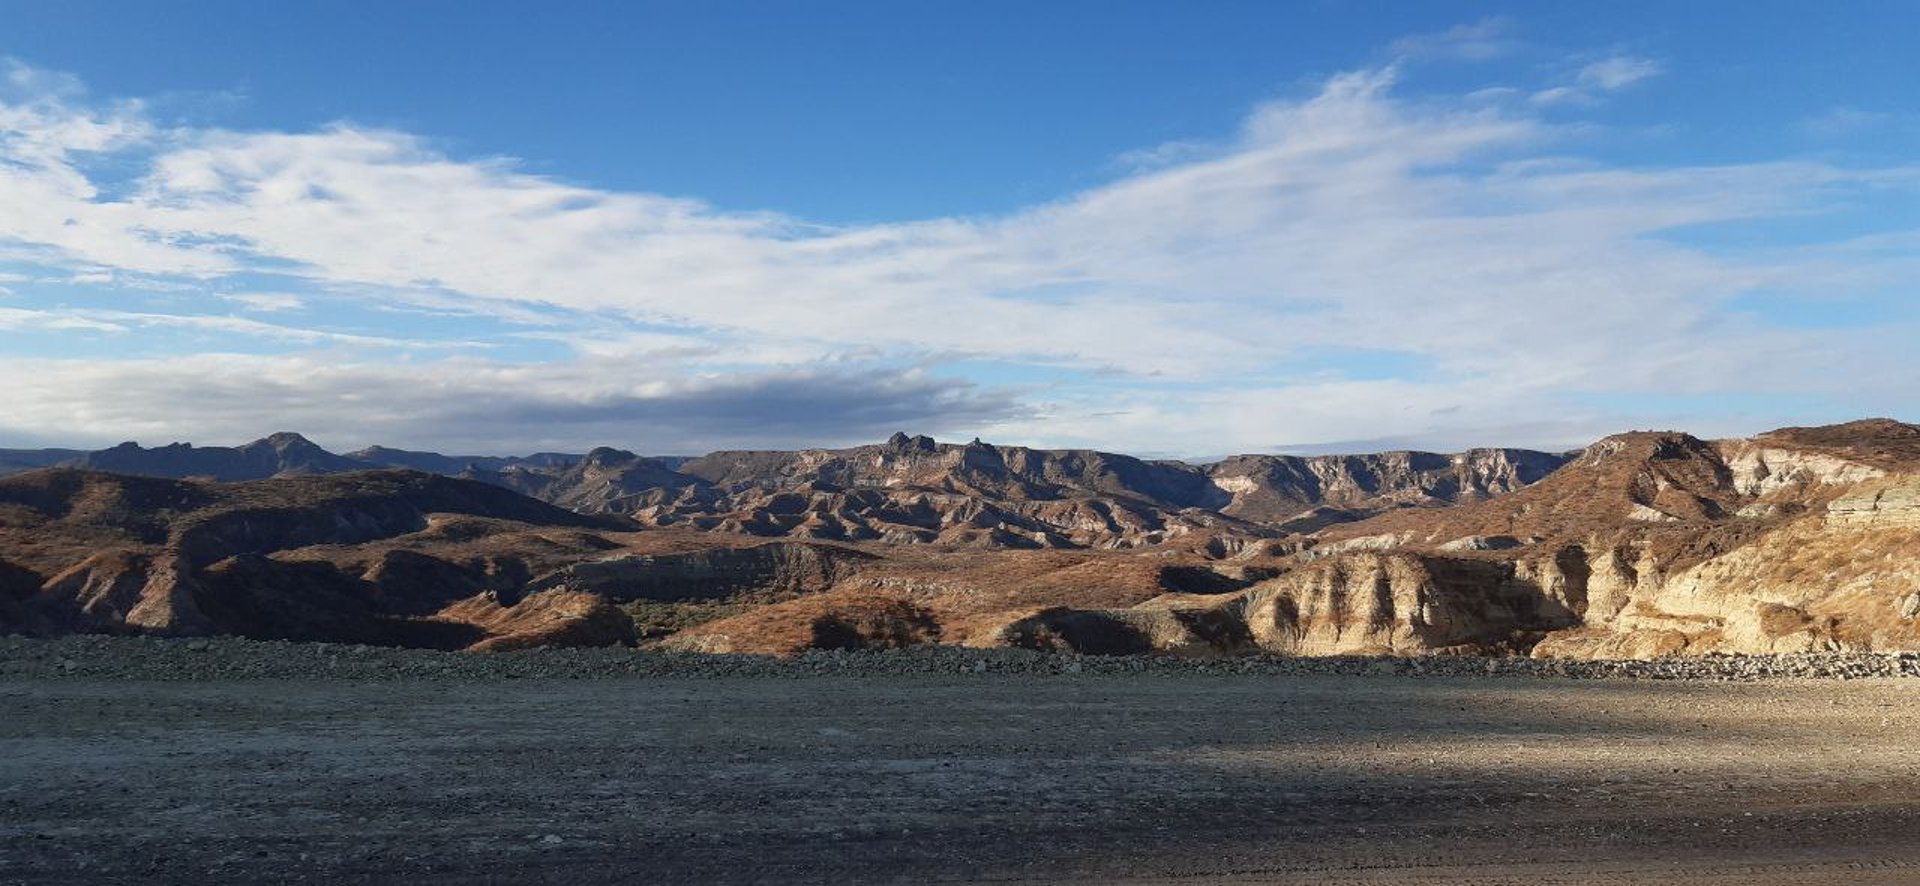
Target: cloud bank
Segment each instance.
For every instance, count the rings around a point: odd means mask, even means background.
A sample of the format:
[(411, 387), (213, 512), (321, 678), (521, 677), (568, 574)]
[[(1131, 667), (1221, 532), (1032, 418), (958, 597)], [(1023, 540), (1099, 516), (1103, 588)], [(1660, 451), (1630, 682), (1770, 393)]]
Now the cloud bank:
[[(1157, 161), (1095, 188), (1004, 214), (857, 226), (823, 224), (770, 212), (725, 212), (693, 199), (599, 189), (527, 173), (509, 158), (454, 158), (419, 135), (340, 123), (304, 133), (169, 127), (137, 101), (92, 99), (71, 79), (13, 64), (0, 97), (0, 267), (12, 295), (0, 294), (0, 371), (11, 377), (0, 437), (228, 441), (289, 427), (342, 447), (377, 442), (491, 452), (611, 444), (658, 452), (729, 446), (827, 445), (873, 439), (897, 428), (1034, 443), (1197, 455), (1384, 438), (1437, 445), (1572, 443), (1626, 426), (1671, 421), (1706, 432), (1744, 430), (1814, 412), (1909, 410), (1920, 397), (1920, 372), (1904, 349), (1916, 326), (1899, 283), (1914, 269), (1915, 231), (1723, 247), (1713, 231), (1848, 211), (1863, 200), (1913, 194), (1920, 172), (1790, 159), (1730, 166), (1621, 167), (1580, 154), (1591, 130), (1563, 113), (1659, 75), (1659, 62), (1621, 55), (1578, 67), (1566, 81), (1457, 96), (1401, 96), (1401, 63), (1333, 75), (1309, 93), (1256, 106), (1232, 136), (1136, 153)], [(1407, 52), (1473, 58), (1495, 51), (1504, 25), (1485, 23), (1408, 44)], [(1806, 321), (1865, 311), (1881, 319), (1867, 326)]]

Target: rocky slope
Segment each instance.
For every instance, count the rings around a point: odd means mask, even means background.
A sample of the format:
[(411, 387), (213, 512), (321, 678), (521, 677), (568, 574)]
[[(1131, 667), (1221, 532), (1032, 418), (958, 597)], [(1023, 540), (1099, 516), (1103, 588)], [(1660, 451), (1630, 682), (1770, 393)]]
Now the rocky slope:
[[(632, 624), (602, 598), (526, 589), (525, 563), (479, 558), (461, 562), (391, 553), (358, 570), (311, 555), (324, 550), (362, 551), (392, 538), (429, 537), (462, 520), (469, 535), (502, 537), (496, 547), (531, 529), (572, 536), (577, 546), (592, 551), (592, 530), (628, 528), (605, 518), (579, 515), (484, 484), (414, 472), (372, 472), (227, 483), (135, 477), (71, 469), (45, 469), (0, 479), (0, 588), (0, 629), (49, 634), (73, 632), (149, 632), (183, 635), (232, 634), (262, 638), (329, 640), (450, 648), (509, 642), (508, 636), (556, 633), (555, 621), (589, 621), (596, 630), (565, 624), (564, 636), (605, 642), (632, 638)], [(478, 596), (502, 603), (481, 613), (470, 604)]]
[(1816, 429), (1787, 429), (1744, 440), (1705, 441), (1680, 433), (1631, 433), (1600, 440), (1564, 469), (1513, 495), (1449, 508), (1399, 511), (1322, 530), (1279, 556), (1286, 574), (1236, 595), (1153, 600), (1120, 611), (1048, 612), (1006, 625), (990, 642), (1081, 647), (1081, 635), (1104, 647), (1120, 632), (1131, 651), (1252, 648), (1297, 653), (1530, 650), (1546, 657), (1639, 658), (1680, 654), (1886, 651), (1920, 649), (1920, 428), (1882, 419)]

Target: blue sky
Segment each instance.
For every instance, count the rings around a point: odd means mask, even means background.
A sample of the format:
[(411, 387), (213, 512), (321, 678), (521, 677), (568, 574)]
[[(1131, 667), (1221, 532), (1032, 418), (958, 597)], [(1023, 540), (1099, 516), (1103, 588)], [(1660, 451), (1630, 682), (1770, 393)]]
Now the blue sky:
[(1905, 3), (1610, 4), (684, 3), (644, 4), (0, 3), (0, 371), (10, 375), (0, 445), (243, 440), (285, 427), (341, 448), (373, 443), (496, 452), (612, 444), (652, 452), (855, 443), (906, 431), (1175, 455), (1295, 449), (1577, 444), (1616, 429), (1672, 425), (1714, 435), (1920, 409), (1913, 283), (1920, 255), (1920, 65), (1910, 47), (1920, 9)]

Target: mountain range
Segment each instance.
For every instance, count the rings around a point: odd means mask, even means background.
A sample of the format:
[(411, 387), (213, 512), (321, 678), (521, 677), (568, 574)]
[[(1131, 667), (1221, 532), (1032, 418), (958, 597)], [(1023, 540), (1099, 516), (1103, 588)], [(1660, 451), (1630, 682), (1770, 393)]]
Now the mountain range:
[(822, 646), (871, 648), (928, 643), (1175, 654), (1504, 654), (1604, 658), (1744, 652), (1920, 649), (1920, 428), (1885, 418), (1715, 441), (1670, 431), (1618, 433), (1567, 455), (1514, 449), (1305, 457), (1250, 454), (1199, 465), (1083, 450), (1043, 450), (906, 436), (848, 449), (718, 452), (695, 458), (652, 458), (614, 449), (520, 457), (456, 457), (378, 448), (337, 455), (289, 433), (238, 446), (5, 451), (0, 486), (0, 631), (222, 634), (483, 650), (559, 644), (657, 643), (692, 650), (781, 654)]
[(626, 515), (642, 524), (826, 540), (961, 544), (996, 547), (1134, 547), (1199, 535), (1271, 536), (1354, 520), (1397, 508), (1445, 505), (1491, 498), (1537, 481), (1567, 462), (1569, 455), (1517, 449), (1478, 449), (1450, 455), (1408, 451), (1336, 456), (1241, 455), (1202, 465), (1092, 451), (999, 447), (976, 440), (962, 446), (900, 433), (881, 444), (834, 450), (722, 451), (699, 457), (646, 457), (608, 447), (581, 454), (541, 453), (522, 457), (452, 456), (376, 446), (344, 454), (331, 453), (296, 433), (281, 432), (237, 447), (197, 447), (182, 442), (148, 449), (131, 442), (100, 450), (0, 450), (0, 474), (58, 466), (151, 477), (229, 481), (400, 468), (487, 482), (581, 513)]

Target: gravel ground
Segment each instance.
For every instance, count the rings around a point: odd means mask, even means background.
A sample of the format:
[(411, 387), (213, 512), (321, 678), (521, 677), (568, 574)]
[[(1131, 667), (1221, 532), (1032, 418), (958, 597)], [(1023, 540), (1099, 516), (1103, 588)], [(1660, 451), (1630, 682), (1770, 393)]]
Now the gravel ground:
[(1789, 678), (1850, 679), (1920, 677), (1920, 652), (1757, 656), (1723, 655), (1643, 661), (1598, 662), (1445, 656), (1411, 658), (1250, 656), (1231, 658), (1181, 658), (1165, 656), (1072, 656), (1016, 650), (931, 646), (879, 652), (815, 651), (789, 659), (609, 648), (544, 649), (484, 654), (349, 645), (221, 638), (187, 639), (83, 635), (52, 639), (0, 636), (0, 677), (29, 676), (195, 681), (237, 678), (362, 680), (600, 678), (632, 676), (798, 678), (817, 676), (918, 676), (952, 674), (1103, 675), (1236, 675), (1259, 676), (1335, 675), (1745, 681)]
[(1309, 882), (1384, 884), (1689, 882), (1737, 884), (1920, 883), (1920, 682), (1875, 675), (1914, 674), (1920, 659), (1880, 656), (1719, 659), (1565, 667), (1535, 662), (1475, 660), (1100, 659), (957, 650), (807, 656), (787, 662), (600, 649), (469, 655), (239, 640), (0, 639), (0, 883), (95, 882)]

